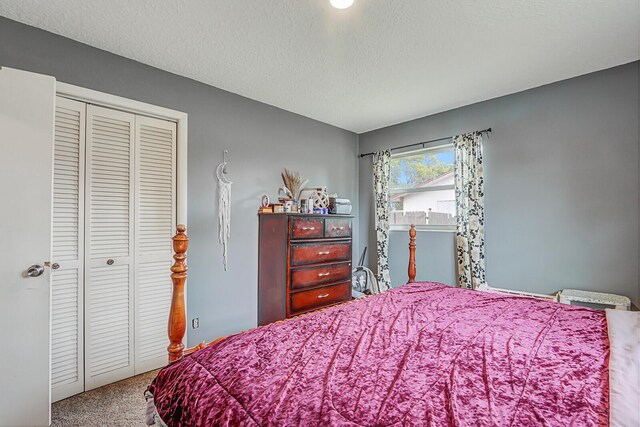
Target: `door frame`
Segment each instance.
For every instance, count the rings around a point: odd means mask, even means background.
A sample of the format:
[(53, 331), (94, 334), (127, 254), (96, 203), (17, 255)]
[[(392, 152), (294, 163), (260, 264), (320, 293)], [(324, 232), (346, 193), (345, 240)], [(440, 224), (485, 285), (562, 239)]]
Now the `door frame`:
[[(94, 90), (62, 82), (56, 80), (56, 95), (94, 105), (175, 122), (177, 126), (176, 139), (176, 224), (182, 224), (187, 225), (187, 180), (188, 114), (183, 112)], [(185, 331), (183, 342), (186, 348), (188, 331)], [(188, 319), (187, 311), (184, 316)], [(185, 308), (186, 306), (186, 294), (185, 296)]]

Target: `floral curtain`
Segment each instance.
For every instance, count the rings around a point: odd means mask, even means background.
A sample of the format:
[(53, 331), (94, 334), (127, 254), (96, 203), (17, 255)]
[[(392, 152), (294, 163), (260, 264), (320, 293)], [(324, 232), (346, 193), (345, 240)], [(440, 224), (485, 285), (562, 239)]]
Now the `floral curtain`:
[(483, 170), (482, 137), (479, 131), (467, 134), (459, 135), (453, 138), (455, 154), (455, 188), (457, 217), (456, 236), (457, 276), (458, 286), (470, 289), (476, 289), (485, 283), (484, 224), (484, 193)]
[(390, 159), (391, 155), (390, 150), (383, 150), (374, 154), (373, 159), (373, 180), (375, 200), (375, 226), (377, 238), (377, 251), (378, 293), (391, 289), (388, 258), (389, 226), (389, 188), (390, 166)]

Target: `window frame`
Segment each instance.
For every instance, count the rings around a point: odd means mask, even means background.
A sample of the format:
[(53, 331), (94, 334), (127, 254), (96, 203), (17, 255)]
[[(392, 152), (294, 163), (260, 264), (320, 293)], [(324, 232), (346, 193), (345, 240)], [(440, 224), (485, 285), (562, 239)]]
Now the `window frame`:
[[(453, 139), (452, 138), (432, 144), (425, 145), (419, 148), (407, 149), (391, 154), (391, 158), (401, 158), (423, 153), (439, 154), (438, 153), (453, 151), (454, 155), (454, 166), (455, 164), (455, 152), (453, 149)], [(389, 212), (391, 212), (391, 195), (399, 193), (424, 193), (433, 191), (454, 190), (454, 201), (455, 199), (455, 185), (440, 185), (427, 188), (404, 188), (390, 189)], [(456, 231), (456, 224), (444, 225), (439, 225), (419, 224), (414, 226), (417, 231), (444, 232), (450, 233)], [(410, 224), (390, 224), (389, 231), (408, 231), (410, 228)]]

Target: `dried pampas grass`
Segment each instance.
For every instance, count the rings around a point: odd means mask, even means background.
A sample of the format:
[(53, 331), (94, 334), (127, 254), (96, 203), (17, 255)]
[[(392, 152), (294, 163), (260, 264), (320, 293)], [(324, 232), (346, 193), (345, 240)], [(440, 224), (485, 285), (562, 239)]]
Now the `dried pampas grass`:
[(281, 173), (281, 176), (285, 187), (290, 193), (290, 198), (296, 198), (299, 196), (299, 192), (301, 191), (308, 181), (303, 179), (300, 173), (291, 171), (285, 168)]

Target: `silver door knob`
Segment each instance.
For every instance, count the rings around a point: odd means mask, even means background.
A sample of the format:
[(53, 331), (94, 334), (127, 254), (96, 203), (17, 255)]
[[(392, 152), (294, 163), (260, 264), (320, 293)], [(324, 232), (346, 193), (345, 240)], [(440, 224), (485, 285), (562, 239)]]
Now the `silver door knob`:
[(44, 271), (44, 267), (36, 264), (37, 265), (31, 265), (27, 270), (27, 276), (32, 277), (38, 277), (42, 275)]

